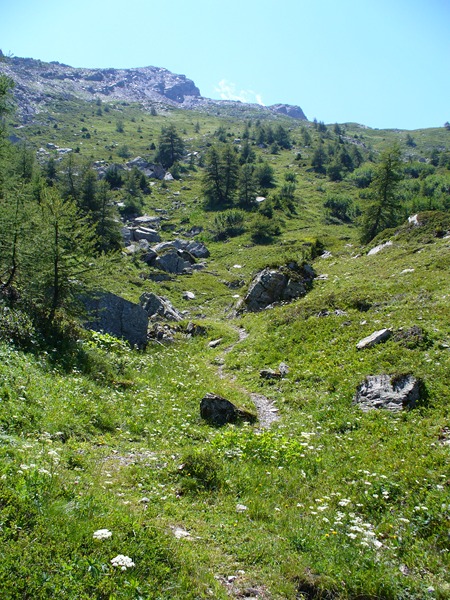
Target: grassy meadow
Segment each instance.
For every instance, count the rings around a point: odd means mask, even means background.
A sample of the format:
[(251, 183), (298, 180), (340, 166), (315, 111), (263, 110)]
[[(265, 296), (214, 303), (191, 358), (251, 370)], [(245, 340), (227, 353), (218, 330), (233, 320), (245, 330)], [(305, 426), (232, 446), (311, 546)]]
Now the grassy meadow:
[[(413, 600), (450, 598), (449, 560), (450, 490), (450, 400), (449, 167), (443, 161), (432, 167), (434, 149), (448, 153), (450, 133), (446, 128), (413, 132), (371, 130), (355, 124), (343, 124), (339, 135), (330, 124), (321, 135), (315, 125), (281, 118), (272, 124), (288, 128), (292, 147), (274, 152), (250, 138), (259, 114), (244, 117), (159, 109), (154, 116), (133, 105), (55, 103), (32, 124), (16, 129), (34, 151), (49, 144), (76, 149), (76, 161), (120, 163), (138, 156), (154, 159), (162, 125), (173, 123), (182, 136), (187, 153), (197, 152), (195, 161), (184, 160), (178, 180), (153, 181), (143, 207), (145, 215), (167, 210), (161, 237), (169, 241), (196, 226), (211, 255), (204, 270), (157, 283), (148, 278), (151, 269), (137, 256), (119, 255), (113, 272), (100, 278), (102, 287), (135, 302), (148, 290), (164, 296), (186, 314), (169, 344), (153, 341), (140, 351), (106, 334), (86, 332), (74, 324), (71, 339), (24, 347), (3, 335), (0, 341), (0, 586), (2, 599), (180, 600), (242, 598), (306, 600)], [(274, 169), (274, 187), (263, 191), (269, 203), (288, 179), (295, 177), (294, 201), (273, 211), (281, 233), (257, 244), (251, 236), (256, 210), (245, 212), (243, 233), (218, 242), (215, 231), (217, 211), (205, 209), (200, 158), (215, 140), (218, 132), (239, 149), (247, 129), (257, 160), (268, 162)], [(375, 165), (381, 150), (399, 142), (407, 166), (418, 171), (402, 182), (402, 225), (384, 231), (366, 247), (360, 243), (360, 217), (367, 199), (367, 187), (358, 187), (357, 175)], [(257, 313), (236, 313), (236, 306), (256, 273), (266, 266), (284, 265), (292, 260), (310, 262), (318, 276), (305, 298)], [(352, 402), (357, 386), (369, 375), (411, 373), (421, 380), (421, 400), (415, 409), (394, 414), (383, 410), (364, 412)], [(278, 418), (269, 429), (243, 423), (215, 429), (200, 419), (199, 402), (207, 392), (214, 392), (255, 413), (250, 393), (264, 394), (276, 407)], [(311, 167), (315, 146), (339, 142), (362, 145), (363, 165), (336, 182)], [(362, 351), (355, 348), (359, 340), (384, 327), (395, 333), (387, 342)], [(334, 217), (324, 204), (336, 196), (353, 208), (347, 219)], [(263, 380), (259, 370), (276, 369), (284, 361), (290, 372), (283, 379)], [(205, 326), (205, 334), (189, 338), (184, 332), (189, 321)], [(425, 225), (415, 228), (406, 220), (415, 211)], [(367, 251), (388, 240), (393, 243), (372, 256)], [(239, 341), (239, 328), (244, 328), (249, 336)], [(195, 292), (195, 299), (184, 299), (184, 291)], [(401, 335), (416, 326), (418, 335)], [(216, 348), (207, 345), (221, 338)], [(409, 133), (415, 145), (406, 144)]]

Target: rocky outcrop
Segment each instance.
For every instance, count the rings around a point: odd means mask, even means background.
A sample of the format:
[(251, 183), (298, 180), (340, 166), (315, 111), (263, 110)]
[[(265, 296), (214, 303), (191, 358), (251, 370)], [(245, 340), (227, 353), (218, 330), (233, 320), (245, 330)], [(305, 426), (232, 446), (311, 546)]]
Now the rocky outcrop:
[(238, 311), (246, 310), (252, 312), (257, 312), (279, 302), (289, 302), (306, 294), (311, 285), (315, 275), (314, 271), (311, 266), (307, 265), (300, 266), (295, 263), (291, 263), (285, 267), (281, 267), (277, 269), (266, 268), (257, 275), (252, 282), (246, 295), (238, 306)]
[(169, 300), (153, 293), (149, 293), (143, 293), (140, 298), (140, 306), (144, 309), (150, 320), (160, 320), (179, 321), (183, 319), (183, 315), (176, 310), (170, 302)]
[(106, 292), (98, 292), (90, 296), (84, 297), (82, 300), (86, 310), (87, 316), (84, 326), (95, 331), (107, 333), (115, 337), (122, 338), (128, 341), (132, 346), (143, 347), (147, 344), (148, 315), (146, 311), (139, 305), (128, 301), (114, 294)]
[(291, 105), (285, 104), (277, 104), (269, 106), (269, 107), (273, 112), (287, 116), (295, 119), (302, 120), (308, 120), (304, 113), (302, 109), (298, 106)]
[(200, 406), (200, 416), (211, 424), (218, 426), (222, 426), (228, 423), (235, 423), (238, 421), (246, 421), (252, 423), (256, 421), (255, 415), (249, 412), (239, 408), (225, 398), (215, 394), (207, 393), (201, 401)]
[(155, 252), (160, 253), (166, 250), (174, 248), (178, 250), (182, 250), (187, 252), (196, 258), (206, 258), (210, 256), (209, 250), (207, 248), (202, 242), (198, 242), (191, 240), (176, 239), (168, 242), (164, 242), (152, 248)]
[(56, 98), (92, 100), (100, 99), (108, 101), (116, 100), (139, 103), (148, 108), (156, 103), (175, 106), (182, 104), (187, 99), (200, 97), (200, 93), (194, 82), (183, 75), (177, 75), (165, 69), (152, 66), (128, 69), (94, 69), (76, 68), (56, 62), (47, 63), (29, 58), (12, 57), (0, 64), (0, 71), (11, 77), (15, 82), (14, 95), (24, 121), (28, 121), (47, 104)]
[(359, 406), (365, 412), (374, 409), (382, 408), (393, 412), (397, 412), (407, 408), (413, 408), (419, 399), (420, 393), (420, 381), (410, 374), (406, 374), (395, 376), (384, 375), (368, 376), (358, 387), (353, 402)]
[(0, 64), (0, 73), (4, 73), (15, 81), (14, 94), (19, 116), (23, 122), (32, 122), (39, 113), (43, 114), (54, 101), (82, 100), (87, 101), (101, 100), (107, 102), (119, 101), (139, 104), (147, 109), (171, 106), (186, 109), (212, 111), (216, 114), (230, 114), (244, 118), (247, 113), (249, 117), (259, 111), (264, 117), (278, 115), (304, 120), (306, 117), (300, 107), (283, 104), (277, 104), (269, 107), (229, 100), (215, 100), (202, 97), (199, 90), (193, 81), (184, 76), (172, 73), (166, 69), (152, 66), (128, 69), (96, 69), (76, 68), (56, 62), (49, 63), (29, 58), (5, 57)]

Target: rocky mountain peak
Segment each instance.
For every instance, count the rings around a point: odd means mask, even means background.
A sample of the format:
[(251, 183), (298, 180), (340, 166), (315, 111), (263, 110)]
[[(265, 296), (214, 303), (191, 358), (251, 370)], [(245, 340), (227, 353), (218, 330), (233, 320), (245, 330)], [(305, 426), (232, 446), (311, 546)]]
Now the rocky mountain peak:
[[(104, 68), (77, 68), (57, 62), (45, 62), (37, 59), (16, 57), (8, 58), (2, 56), (0, 62), (0, 73), (4, 73), (15, 81), (14, 95), (18, 108), (18, 115), (25, 123), (33, 120), (36, 114), (45, 111), (47, 106), (53, 101), (75, 99), (87, 101), (122, 101), (139, 104), (148, 109), (157, 105), (171, 106), (186, 109), (202, 109), (206, 111), (217, 108), (241, 113), (245, 106), (241, 102), (214, 100), (202, 97), (196, 84), (184, 75), (175, 74), (164, 68), (151, 66), (126, 69)], [(283, 104), (277, 104), (269, 107), (250, 105), (254, 110), (287, 116), (297, 119), (307, 119), (300, 107)]]

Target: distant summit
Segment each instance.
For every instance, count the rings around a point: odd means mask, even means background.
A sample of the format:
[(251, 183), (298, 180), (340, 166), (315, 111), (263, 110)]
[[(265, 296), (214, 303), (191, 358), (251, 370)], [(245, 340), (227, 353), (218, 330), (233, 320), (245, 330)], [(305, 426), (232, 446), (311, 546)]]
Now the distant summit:
[(166, 69), (151, 66), (127, 69), (117, 69), (111, 68), (99, 69), (76, 68), (57, 62), (45, 62), (31, 58), (7, 57), (1, 56), (0, 71), (15, 80), (14, 92), (20, 118), (25, 122), (33, 121), (35, 115), (46, 110), (49, 104), (56, 101), (76, 99), (87, 101), (122, 101), (139, 104), (148, 109), (162, 107), (174, 107), (185, 109), (215, 110), (241, 113), (250, 108), (257, 113), (281, 114), (296, 119), (307, 119), (300, 107), (282, 104), (266, 107), (231, 101), (215, 100), (202, 97), (196, 84), (184, 75), (174, 74)]

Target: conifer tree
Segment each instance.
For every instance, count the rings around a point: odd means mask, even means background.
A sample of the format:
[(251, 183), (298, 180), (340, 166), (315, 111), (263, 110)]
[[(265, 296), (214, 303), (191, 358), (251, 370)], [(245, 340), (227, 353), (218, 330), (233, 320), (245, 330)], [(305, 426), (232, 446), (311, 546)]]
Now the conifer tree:
[(401, 165), (401, 154), (399, 146), (393, 146), (382, 153), (380, 161), (377, 166), (373, 179), (369, 187), (371, 199), (364, 212), (362, 228), (361, 240), (366, 243), (373, 239), (376, 235), (385, 229), (397, 225), (400, 210), (398, 194), (398, 184), (402, 178)]

